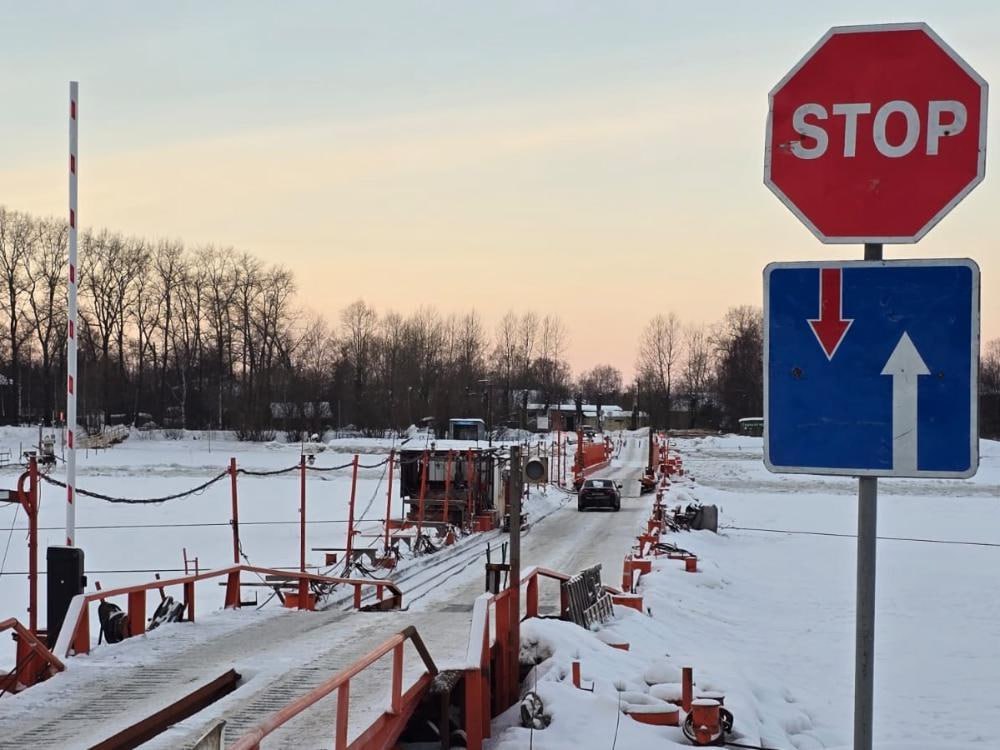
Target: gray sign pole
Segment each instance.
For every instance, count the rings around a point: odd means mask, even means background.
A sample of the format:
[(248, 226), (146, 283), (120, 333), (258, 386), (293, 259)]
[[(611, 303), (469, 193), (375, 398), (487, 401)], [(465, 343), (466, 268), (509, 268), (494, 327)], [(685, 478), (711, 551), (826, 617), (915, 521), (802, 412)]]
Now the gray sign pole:
[(518, 700), (519, 687), (520, 605), (520, 586), (521, 570), (520, 561), (521, 511), (523, 465), (520, 445), (515, 445), (510, 447), (510, 475), (508, 485), (508, 499), (510, 555), (509, 587), (510, 591), (509, 613), (511, 685), (512, 693), (508, 700), (513, 703)]
[[(857, 546), (855, 699), (854, 720), (854, 750), (871, 750), (873, 743), (873, 694), (875, 615), (877, 525), (877, 477), (859, 477), (858, 537)], [(883, 246), (879, 243), (865, 243), (864, 250), (864, 260), (883, 260)]]

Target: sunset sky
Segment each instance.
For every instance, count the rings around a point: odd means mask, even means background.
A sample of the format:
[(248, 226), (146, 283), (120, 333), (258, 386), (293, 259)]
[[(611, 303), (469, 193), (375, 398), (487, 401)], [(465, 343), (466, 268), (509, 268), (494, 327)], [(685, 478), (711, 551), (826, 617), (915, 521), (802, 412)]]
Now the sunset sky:
[[(382, 311), (431, 305), (446, 313), (477, 308), (490, 328), (508, 307), (561, 315), (570, 332), (569, 360), (576, 370), (609, 361), (630, 375), (640, 328), (654, 314), (672, 310), (688, 323), (715, 322), (731, 304), (761, 304), (761, 268), (770, 261), (861, 258), (860, 246), (822, 246), (761, 183), (767, 92), (831, 25), (924, 20), (991, 83), (1000, 82), (1000, 2), (978, 2), (545, 2), (519, 2), (45, 3), (5, 3), (0, 98), (0, 204), (44, 215), (65, 215), (67, 81), (80, 80), (80, 222), (147, 237), (234, 246), (294, 270), (301, 304), (330, 316), (359, 296)], [(983, 269), (983, 338), (1000, 337), (1000, 175), (994, 150), (984, 182), (918, 245), (886, 248), (886, 258), (971, 256)]]

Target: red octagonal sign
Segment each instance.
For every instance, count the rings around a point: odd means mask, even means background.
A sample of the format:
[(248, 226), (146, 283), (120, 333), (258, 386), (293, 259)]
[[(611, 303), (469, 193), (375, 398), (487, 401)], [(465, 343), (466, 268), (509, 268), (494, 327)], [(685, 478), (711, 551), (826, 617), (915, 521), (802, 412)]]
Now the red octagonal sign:
[(771, 92), (765, 151), (765, 184), (825, 243), (901, 243), (917, 241), (985, 177), (986, 120), (988, 88), (986, 82), (924, 23), (832, 28)]

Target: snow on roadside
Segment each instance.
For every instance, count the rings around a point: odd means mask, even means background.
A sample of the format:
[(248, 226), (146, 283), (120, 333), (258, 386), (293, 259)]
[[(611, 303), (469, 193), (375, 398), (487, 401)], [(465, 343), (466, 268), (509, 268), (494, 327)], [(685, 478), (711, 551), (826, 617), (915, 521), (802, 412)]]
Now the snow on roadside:
[[(761, 464), (761, 439), (727, 436), (676, 441), (691, 477), (673, 484), (667, 502), (704, 501), (720, 505), (725, 526), (819, 532), (822, 536), (723, 529), (720, 535), (697, 531), (668, 538), (699, 555), (699, 573), (688, 574), (677, 561), (657, 560), (639, 585), (649, 617), (618, 607), (615, 619), (594, 634), (560, 621), (532, 620), (522, 627), (522, 654), (541, 662), (524, 686), (538, 691), (553, 722), (546, 730), (521, 729), (516, 706), (496, 721), (491, 750), (566, 748), (613, 747), (617, 723), (617, 748), (689, 746), (678, 729), (641, 725), (618, 711), (619, 695), (643, 694), (649, 702), (678, 695), (678, 668), (692, 665), (698, 689), (723, 690), (741, 742), (782, 750), (848, 750), (852, 733), (856, 484), (848, 478), (770, 475)], [(1000, 600), (983, 593), (996, 590), (996, 547), (885, 540), (879, 543), (878, 626), (876, 648), (876, 747), (880, 750), (966, 750), (998, 746), (1000, 715), (996, 676), (1000, 663)], [(981, 472), (969, 481), (898, 480), (881, 482), (880, 535), (997, 544), (1000, 509), (1000, 444), (983, 440)], [(569, 675), (573, 658), (581, 660), (584, 686), (595, 685), (593, 694), (574, 688)], [(604, 641), (629, 641), (628, 653), (610, 648)]]

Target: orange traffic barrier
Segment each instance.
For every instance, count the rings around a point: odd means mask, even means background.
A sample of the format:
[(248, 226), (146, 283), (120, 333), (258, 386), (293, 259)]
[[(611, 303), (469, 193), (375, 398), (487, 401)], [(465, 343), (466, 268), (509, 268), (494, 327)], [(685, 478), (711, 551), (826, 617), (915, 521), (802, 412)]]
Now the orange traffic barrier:
[(693, 683), (693, 669), (690, 667), (682, 667), (682, 707), (686, 712), (690, 712), (692, 705)]

